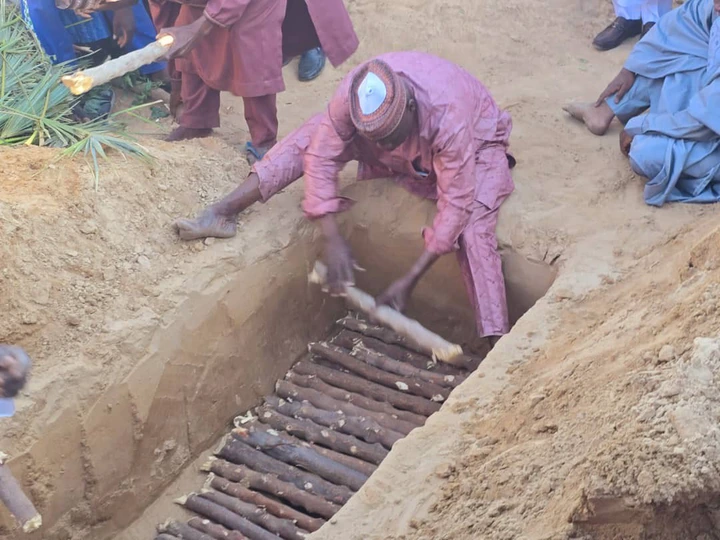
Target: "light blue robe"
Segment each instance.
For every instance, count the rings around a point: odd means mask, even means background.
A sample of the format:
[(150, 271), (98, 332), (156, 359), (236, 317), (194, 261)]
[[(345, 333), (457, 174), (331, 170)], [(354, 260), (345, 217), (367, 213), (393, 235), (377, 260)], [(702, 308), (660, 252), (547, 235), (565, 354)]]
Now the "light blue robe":
[(649, 205), (660, 206), (668, 201), (707, 203), (720, 201), (720, 27), (712, 0), (688, 0), (683, 6), (668, 14), (636, 45), (624, 66), (637, 75), (634, 85), (617, 105), (612, 97), (606, 101), (621, 121), (626, 122), (626, 131), (634, 136), (630, 152), (631, 164), (636, 173), (648, 178), (644, 193), (645, 200)]

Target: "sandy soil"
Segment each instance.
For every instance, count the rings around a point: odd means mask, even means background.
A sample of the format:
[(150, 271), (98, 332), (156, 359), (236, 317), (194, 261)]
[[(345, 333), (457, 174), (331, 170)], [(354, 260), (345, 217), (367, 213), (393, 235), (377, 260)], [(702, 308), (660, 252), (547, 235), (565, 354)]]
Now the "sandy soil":
[[(605, 138), (594, 138), (564, 116), (559, 105), (573, 98), (593, 99), (618, 69), (630, 45), (609, 53), (594, 52), (589, 41), (611, 18), (611, 3), (605, 0), (501, 1), (349, 0), (348, 5), (362, 42), (360, 51), (340, 72), (329, 69), (312, 85), (293, 81), (294, 64), (285, 69), (289, 90), (279, 98), (281, 129), (285, 133), (322, 107), (341, 74), (371, 55), (390, 50), (421, 49), (460, 63), (486, 83), (501, 104), (513, 113), (516, 192), (503, 208), (498, 234), (502, 245), (536, 261), (553, 261), (562, 269), (548, 296), (537, 304), (429, 425), (402, 442), (365, 488), (317, 538), (634, 538), (711, 539), (718, 484), (716, 427), (720, 399), (712, 383), (720, 371), (716, 324), (717, 240), (715, 207), (678, 206), (654, 210), (642, 204), (642, 180), (634, 176), (617, 150), (617, 127)], [(50, 149), (1, 150), (0, 219), (4, 233), (0, 282), (1, 340), (25, 345), (36, 361), (35, 372), (14, 420), (4, 422), (0, 448), (18, 457), (14, 466), (54, 527), (43, 539), (106, 539), (133, 520), (149, 499), (211, 442), (223, 423), (173, 439), (189, 420), (183, 414), (172, 436), (141, 429), (152, 415), (173, 419), (175, 408), (156, 412), (147, 402), (159, 391), (129, 391), (132, 400), (104, 400), (120, 384), (130, 384), (141, 360), (159, 348), (151, 338), (183, 312), (190, 319), (206, 312), (188, 313), (185, 303), (226, 286), (228, 275), (242, 272), (249, 304), (263, 302), (249, 293), (281, 276), (261, 266), (268, 258), (302, 260), (310, 254), (291, 252), (298, 236), (313, 237), (298, 210), (299, 186), (243, 218), (243, 235), (229, 242), (181, 244), (174, 237), (169, 223), (227, 192), (248, 171), (239, 149), (246, 140), (241, 101), (225, 96), (219, 137), (175, 146), (145, 139), (157, 159), (152, 166), (115, 159), (105, 168), (98, 192), (93, 190), (88, 166), (81, 161), (57, 163)], [(205, 344), (183, 341), (179, 329), (173, 345), (188, 352), (167, 376), (174, 385), (207, 378), (207, 368), (189, 364), (192, 353), (202, 361), (225, 348), (204, 352)], [(227, 337), (259, 308), (209, 321)], [(132, 471), (139, 478), (146, 473), (138, 462), (152, 469), (153, 485), (123, 486), (123, 496), (110, 496)], [(115, 429), (127, 430), (128, 448), (109, 448), (100, 441), (116, 442)], [(247, 396), (256, 395), (260, 370), (248, 374)], [(228, 412), (242, 401), (229, 393), (218, 400)], [(349, 219), (373, 215), (359, 204)], [(356, 187), (351, 192), (366, 198), (375, 188)], [(142, 447), (147, 441), (167, 440), (167, 446)], [(129, 457), (118, 460), (103, 457), (124, 450)], [(121, 429), (115, 422), (119, 413), (128, 416)], [(188, 395), (204, 395), (200, 382)]]

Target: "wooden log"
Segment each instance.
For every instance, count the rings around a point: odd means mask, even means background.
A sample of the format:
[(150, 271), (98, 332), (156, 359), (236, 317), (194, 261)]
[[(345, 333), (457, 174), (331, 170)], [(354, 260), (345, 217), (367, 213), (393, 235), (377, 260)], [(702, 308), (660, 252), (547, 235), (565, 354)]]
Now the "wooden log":
[(352, 491), (344, 486), (339, 486), (327, 481), (312, 473), (303, 471), (267, 455), (230, 436), (217, 455), (233, 463), (244, 465), (259, 472), (274, 474), (283, 481), (290, 482), (300, 488), (324, 498), (334, 503), (343, 505), (352, 497)]
[(177, 503), (194, 512), (200, 515), (208, 518), (220, 524), (229, 529), (238, 531), (251, 540), (277, 540), (277, 535), (267, 531), (254, 523), (209, 499), (193, 493), (176, 501)]
[(24, 533), (28, 534), (37, 530), (42, 526), (42, 518), (40, 514), (26, 495), (8, 467), (4, 463), (7, 458), (5, 454), (0, 453), (0, 500), (21, 526)]
[[(465, 361), (461, 346), (449, 342), (440, 336), (422, 326), (418, 321), (409, 318), (386, 305), (377, 305), (374, 297), (353, 286), (345, 286), (345, 300), (355, 309), (367, 314), (374, 320), (392, 329), (422, 351), (431, 354), (432, 358), (456, 365), (463, 365)], [(324, 264), (316, 262), (313, 272), (309, 276), (310, 282), (322, 285), (326, 283), (327, 270)]]
[(320, 425), (328, 427), (338, 432), (354, 436), (371, 444), (378, 443), (389, 450), (399, 440), (405, 435), (385, 428), (370, 418), (364, 417), (346, 416), (343, 412), (322, 410), (314, 407), (309, 403), (300, 401), (289, 402), (274, 396), (269, 396), (266, 400), (266, 405), (286, 416), (310, 420)]
[(283, 481), (273, 474), (257, 472), (243, 465), (237, 465), (224, 460), (212, 457), (201, 469), (213, 473), (235, 483), (241, 483), (255, 490), (266, 493), (287, 501), (295, 507), (302, 508), (329, 521), (339, 510), (340, 506), (312, 493), (299, 488), (289, 482)]
[(340, 347), (324, 343), (311, 343), (308, 350), (313, 354), (320, 356), (365, 379), (387, 387), (418, 396), (437, 402), (444, 402), (450, 394), (450, 389), (412, 377), (403, 377), (383, 370), (351, 356), (349, 351)]
[(349, 351), (350, 355), (375, 368), (404, 377), (420, 380), (442, 387), (454, 389), (459, 383), (455, 375), (444, 375), (397, 360), (369, 348), (360, 340), (354, 340), (348, 331), (343, 331), (332, 340), (332, 344)]
[(312, 517), (302, 513), (274, 499), (269, 498), (240, 484), (215, 475), (211, 473), (208, 478), (205, 487), (209, 489), (211, 488), (250, 504), (263, 508), (274, 516), (295, 522), (299, 528), (312, 532), (318, 530), (325, 522), (324, 520)]
[(258, 409), (258, 419), (278, 431), (285, 431), (309, 442), (328, 447), (332, 449), (365, 460), (378, 466), (389, 452), (379, 444), (372, 444), (361, 441), (355, 437), (334, 431), (319, 425), (309, 420), (297, 419), (286, 416), (268, 407), (264, 406)]
[(311, 376), (305, 376), (291, 370), (286, 376), (287, 381), (301, 387), (315, 390), (333, 398), (369, 410), (385, 414), (416, 426), (423, 426), (427, 417), (411, 412), (398, 409), (386, 402), (382, 401), (378, 401), (360, 394), (338, 387), (328, 384), (320, 378)]
[(366, 417), (371, 418), (381, 425), (395, 432), (407, 435), (417, 426), (412, 423), (397, 419), (387, 414), (362, 408), (356, 405), (336, 399), (310, 388), (301, 387), (285, 380), (276, 382), (276, 392), (279, 397), (286, 399), (300, 402), (305, 401), (320, 409), (328, 411), (340, 411), (349, 416)]
[(203, 491), (199, 497), (213, 502), (269, 531), (286, 540), (304, 540), (308, 532), (300, 530), (291, 520), (278, 518), (261, 508), (226, 494), (213, 491)]
[(257, 429), (262, 429), (266, 431), (272, 431), (273, 433), (289, 443), (298, 445), (310, 448), (316, 452), (332, 460), (347, 466), (361, 473), (367, 478), (373, 474), (377, 467), (376, 465), (348, 455), (317, 445), (308, 442), (293, 436), (283, 431), (278, 431), (262, 423), (258, 422), (253, 425)]
[(183, 540), (214, 540), (212, 536), (203, 533), (193, 528), (186, 524), (173, 520), (169, 520), (159, 527), (159, 532), (171, 534)]
[(434, 372), (459, 376), (467, 376), (468, 370), (464, 368), (441, 362), (434, 362), (431, 357), (424, 354), (407, 348), (394, 342), (393, 338), (388, 338), (387, 342), (375, 336), (387, 333), (398, 338), (397, 334), (388, 329), (370, 325), (367, 322), (350, 317), (346, 317), (336, 322), (344, 328), (337, 337), (348, 334), (362, 342), (366, 347), (388, 356), (396, 360), (409, 363), (421, 369), (426, 369)]
[(197, 517), (193, 517), (188, 521), (188, 525), (196, 530), (206, 534), (217, 540), (248, 540), (246, 536), (237, 531), (229, 530), (221, 525), (214, 523), (210, 520)]
[(365, 475), (321, 455), (310, 448), (290, 443), (268, 432), (251, 428), (237, 428), (232, 431), (232, 436), (274, 458), (313, 473), (338, 486), (346, 486), (354, 491), (358, 491), (367, 479)]
[(120, 77), (145, 65), (150, 64), (164, 57), (175, 39), (169, 35), (164, 35), (154, 42), (140, 49), (136, 50), (104, 63), (96, 67), (85, 70), (79, 70), (72, 74), (64, 76), (60, 79), (73, 95), (81, 95), (93, 88), (109, 82), (114, 79)]
[(359, 377), (307, 361), (300, 361), (293, 367), (294, 371), (303, 375), (312, 376), (319, 378), (331, 385), (353, 392), (358, 393), (373, 399), (386, 402), (396, 408), (409, 411), (422, 416), (429, 416), (440, 409), (440, 404), (421, 397), (407, 394), (363, 379)]

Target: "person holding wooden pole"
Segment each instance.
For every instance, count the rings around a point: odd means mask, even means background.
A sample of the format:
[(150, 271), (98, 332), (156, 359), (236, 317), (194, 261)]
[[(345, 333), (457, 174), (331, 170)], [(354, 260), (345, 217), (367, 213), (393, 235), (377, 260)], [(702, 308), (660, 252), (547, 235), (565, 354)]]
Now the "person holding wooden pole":
[[(333, 65), (338, 66), (351, 56), (359, 45), (343, 0), (211, 0), (151, 0), (151, 9), (156, 26), (163, 28), (159, 35), (171, 35), (175, 40), (166, 57), (175, 62), (170, 72), (173, 79), (171, 109), (178, 116), (179, 127), (169, 135), (168, 140), (175, 141), (209, 136), (220, 123), (220, 91), (228, 91), (243, 98), (245, 118), (251, 135), (245, 149), (249, 163), (259, 160), (276, 142), (278, 127), (276, 95), (285, 89), (282, 74), (283, 55), (290, 57), (302, 54), (310, 48), (321, 45)], [(311, 16), (298, 18), (294, 24), (297, 30), (287, 37), (297, 50), (284, 50), (283, 22), (289, 2), (302, 4)]]
[(477, 331), (492, 344), (509, 330), (505, 288), (495, 231), (500, 206), (514, 189), (510, 171), (516, 160), (507, 153), (512, 125), (509, 113), (500, 109), (482, 83), (457, 65), (434, 56), (416, 52), (399, 52), (382, 55), (351, 72), (341, 83), (325, 112), (310, 119), (255, 164), (248, 179), (221, 201), (212, 205), (195, 219), (180, 219), (175, 225), (181, 238), (187, 240), (209, 237), (227, 238), (236, 235), (236, 216), (253, 203), (263, 202), (305, 174), (305, 195), (303, 206), (307, 217), (318, 223), (324, 235), (328, 288), (338, 295), (354, 282), (355, 265), (348, 245), (340, 234), (334, 215), (350, 207), (351, 201), (338, 195), (338, 175), (346, 163), (358, 160), (358, 179), (391, 178), (421, 197), (437, 200), (438, 211), (432, 226), (423, 230), (425, 249), (407, 274), (391, 284), (376, 301), (402, 311), (418, 281), (441, 255), (455, 250), (476, 315)]

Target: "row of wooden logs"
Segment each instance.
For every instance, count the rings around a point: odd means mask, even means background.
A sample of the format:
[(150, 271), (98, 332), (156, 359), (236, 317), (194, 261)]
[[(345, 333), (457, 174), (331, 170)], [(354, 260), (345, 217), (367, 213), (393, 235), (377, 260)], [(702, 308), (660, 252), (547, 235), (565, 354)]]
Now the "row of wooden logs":
[(256, 409), (257, 417), (234, 429), (203, 469), (209, 473), (204, 489), (179, 500), (179, 504), (203, 517), (194, 517), (185, 524), (171, 521), (161, 526), (155, 540), (239, 540), (302, 539), (322, 526), (358, 491), (395, 444), (437, 411), (452, 390), (466, 378), (467, 372), (454, 366), (434, 363), (429, 357), (411, 349), (395, 333), (352, 318), (339, 320), (342, 330), (330, 343), (315, 343), (309, 346), (310, 358), (298, 362), (282, 381), (277, 382), (275, 395), (266, 398), (263, 405)]

